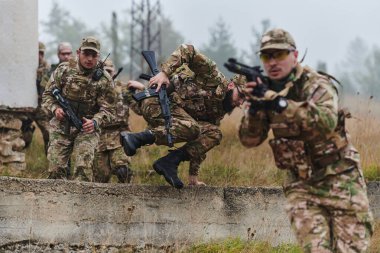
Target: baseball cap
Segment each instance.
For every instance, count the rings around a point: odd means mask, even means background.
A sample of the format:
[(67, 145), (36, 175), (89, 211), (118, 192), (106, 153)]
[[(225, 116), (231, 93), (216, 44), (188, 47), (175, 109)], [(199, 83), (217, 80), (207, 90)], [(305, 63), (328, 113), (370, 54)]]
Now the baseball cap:
[(80, 49), (83, 50), (87, 50), (85, 49), (96, 51), (98, 54), (100, 51), (100, 43), (96, 38), (92, 36), (89, 36), (82, 39)]
[(39, 52), (45, 52), (46, 48), (44, 44), (41, 42), (39, 42)]
[(282, 29), (273, 29), (267, 32), (262, 36), (261, 41), (260, 52), (270, 49), (274, 49), (287, 50), (296, 49), (296, 44), (293, 38), (290, 34), (290, 33)]

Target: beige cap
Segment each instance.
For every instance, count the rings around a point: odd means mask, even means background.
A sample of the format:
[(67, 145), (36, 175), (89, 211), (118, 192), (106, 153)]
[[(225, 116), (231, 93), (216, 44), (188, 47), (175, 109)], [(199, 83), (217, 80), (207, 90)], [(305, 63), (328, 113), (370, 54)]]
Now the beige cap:
[(98, 54), (100, 51), (100, 43), (96, 38), (92, 36), (89, 36), (84, 38), (83, 37), (80, 48), (82, 50), (92, 50), (97, 52)]
[(296, 49), (296, 45), (294, 40), (292, 36), (286, 31), (282, 29), (272, 29), (264, 34), (261, 39), (260, 53), (261, 52), (270, 49), (274, 49), (287, 50)]

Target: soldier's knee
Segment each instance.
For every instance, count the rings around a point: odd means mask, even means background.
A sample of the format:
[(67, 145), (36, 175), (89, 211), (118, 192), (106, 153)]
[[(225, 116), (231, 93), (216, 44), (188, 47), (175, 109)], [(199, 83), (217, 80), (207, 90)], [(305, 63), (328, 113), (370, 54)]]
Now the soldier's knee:
[(194, 123), (195, 124), (191, 124), (191, 126), (188, 131), (190, 132), (188, 134), (190, 139), (195, 139), (200, 135), (201, 131), (200, 126), (198, 124)]
[(197, 139), (201, 132), (201, 129), (197, 122), (193, 121), (180, 121), (180, 122), (173, 124), (173, 134), (179, 139), (184, 140), (188, 140), (186, 141)]

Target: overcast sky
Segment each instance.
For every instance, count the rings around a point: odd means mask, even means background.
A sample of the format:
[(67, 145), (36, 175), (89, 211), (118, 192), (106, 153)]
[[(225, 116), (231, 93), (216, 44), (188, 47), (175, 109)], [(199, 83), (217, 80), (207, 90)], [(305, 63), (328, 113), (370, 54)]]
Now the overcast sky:
[[(330, 69), (334, 69), (337, 63), (341, 62), (345, 56), (349, 42), (357, 37), (361, 37), (371, 46), (380, 45), (380, 0), (374, 0), (263, 0), (259, 1), (255, 0), (161, 0), (161, 4), (164, 14), (173, 21), (174, 28), (185, 37), (185, 42), (190, 42), (199, 47), (208, 42), (209, 38), (209, 29), (215, 24), (219, 17), (222, 17), (231, 29), (235, 45), (241, 49), (247, 49), (252, 36), (251, 27), (260, 28), (262, 19), (269, 19), (274, 27), (280, 27), (289, 31), (294, 37), (302, 56), (307, 47), (308, 51), (305, 61), (308, 65), (315, 66), (318, 60), (327, 62)], [(111, 18), (111, 12), (115, 10), (120, 18), (127, 13), (124, 11), (130, 8), (132, 0), (56, 0), (60, 6), (71, 12), (72, 16), (79, 19), (87, 24), (89, 28), (99, 27), (101, 22), (109, 23)], [(47, 20), (53, 1), (49, 0), (39, 0), (39, 21)], [(40, 28), (40, 40), (46, 38)]]

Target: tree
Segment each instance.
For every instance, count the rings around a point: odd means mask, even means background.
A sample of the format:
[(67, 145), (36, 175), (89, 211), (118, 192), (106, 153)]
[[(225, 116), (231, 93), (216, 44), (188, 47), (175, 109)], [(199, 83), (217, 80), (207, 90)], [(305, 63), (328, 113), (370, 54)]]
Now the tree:
[(346, 58), (342, 62), (337, 68), (338, 78), (342, 82), (343, 86), (343, 92), (350, 94), (359, 93), (367, 93), (366, 89), (366, 85), (363, 79), (367, 79), (364, 76), (366, 71), (365, 67), (369, 53), (369, 48), (367, 44), (360, 38), (356, 38), (352, 41), (351, 41), (348, 47)]
[(116, 13), (112, 11), (111, 21), (110, 25), (105, 24), (101, 24), (102, 31), (101, 35), (104, 46), (103, 48), (106, 49), (107, 47), (107, 51), (111, 53), (110, 60), (111, 58), (116, 68), (122, 67), (126, 65), (128, 61), (127, 58), (128, 52), (128, 48), (129, 42), (128, 44), (129, 35), (126, 23), (129, 24), (128, 21), (123, 21), (119, 24), (118, 17)]
[(162, 40), (161, 39), (162, 45), (162, 58), (166, 59), (184, 40), (184, 38), (181, 33), (180, 33), (174, 29), (172, 21), (168, 18), (166, 17), (162, 14), (161, 28), (161, 32)]
[(234, 74), (230, 72), (222, 65), (227, 61), (227, 59), (231, 57), (236, 58), (237, 56), (237, 50), (233, 43), (231, 34), (226, 24), (222, 18), (219, 18), (214, 27), (210, 28), (210, 35), (211, 37), (207, 45), (204, 45), (201, 50), (203, 53), (216, 62), (216, 63), (219, 68), (226, 76), (230, 77)]
[(261, 42), (261, 38), (264, 33), (270, 29), (271, 25), (271, 23), (269, 19), (265, 19), (261, 21), (261, 29), (259, 30), (255, 28), (255, 26), (252, 27), (253, 40), (250, 44), (250, 46), (249, 51), (245, 51), (243, 50), (242, 56), (243, 60), (247, 62), (247, 64), (255, 66), (260, 65), (260, 60), (259, 56), (257, 52), (259, 51)]
[(72, 17), (68, 11), (60, 7), (57, 2), (54, 2), (51, 10), (49, 14), (49, 21), (42, 21), (42, 26), (44, 27), (44, 31), (48, 34), (51, 39), (47, 44), (47, 52), (46, 54), (47, 58), (51, 57), (52, 55), (56, 55), (56, 49), (59, 43), (63, 41), (70, 42), (73, 46), (74, 49), (79, 47), (81, 39), (86, 36), (91, 35), (95, 36), (98, 34), (93, 30), (88, 29), (85, 24), (81, 21)]

